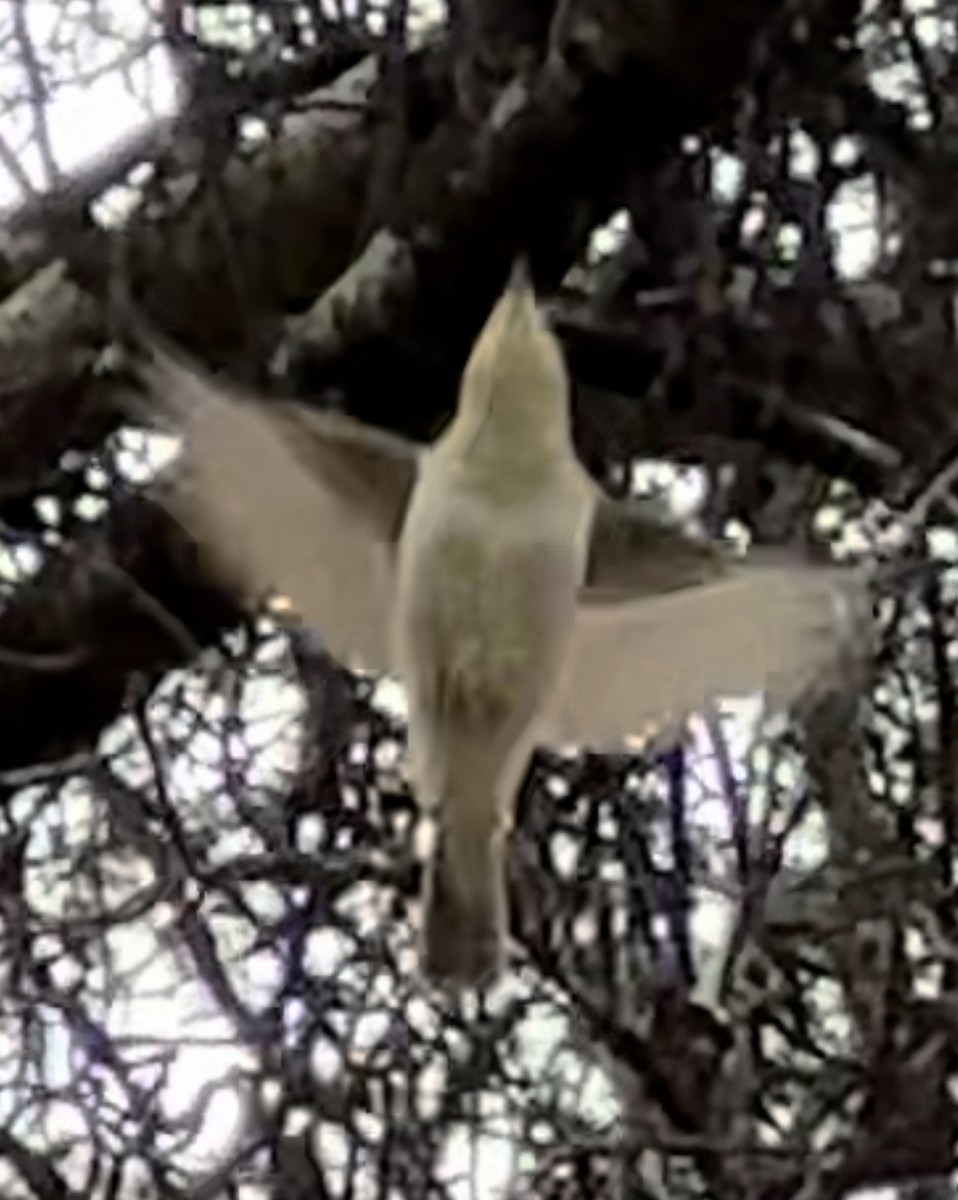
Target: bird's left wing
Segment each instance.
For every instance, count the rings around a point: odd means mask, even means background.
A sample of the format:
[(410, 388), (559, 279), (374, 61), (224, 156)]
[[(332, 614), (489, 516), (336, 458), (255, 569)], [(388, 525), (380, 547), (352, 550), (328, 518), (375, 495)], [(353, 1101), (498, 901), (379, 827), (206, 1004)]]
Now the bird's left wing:
[(369, 429), (343, 415), (313, 411), (297, 404), (256, 401), (220, 384), (191, 363), (154, 346), (140, 372), (155, 407), (183, 437), (183, 464), (160, 499), (223, 573), (251, 601), (274, 589), (286, 597), (302, 619), (314, 626), (343, 665), (375, 670), (391, 668), (394, 549), (418, 471), (419, 449), (400, 438)]
[(596, 515), (587, 577), (582, 589), (564, 674), (543, 722), (543, 737), (600, 749), (620, 747), (626, 738), (675, 732), (682, 721), (714, 699), (763, 693), (772, 705), (789, 705), (834, 680), (855, 640), (854, 626), (867, 606), (860, 579), (848, 570), (809, 564), (780, 552), (756, 552), (740, 563), (720, 547), (653, 522), (646, 530), (634, 523), (639, 509), (621, 508), (621, 522), (634, 528), (615, 528), (615, 512)]

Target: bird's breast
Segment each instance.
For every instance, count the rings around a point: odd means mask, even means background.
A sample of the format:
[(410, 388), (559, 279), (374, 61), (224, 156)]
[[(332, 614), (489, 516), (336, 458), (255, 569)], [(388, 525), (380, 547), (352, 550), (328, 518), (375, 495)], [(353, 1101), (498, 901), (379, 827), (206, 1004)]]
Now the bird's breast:
[(584, 567), (586, 518), (574, 489), (558, 487), (518, 504), (485, 503), (466, 488), (429, 488), (429, 479), (412, 502), (400, 544), (398, 626), (399, 655), (403, 670), (420, 695), (434, 696), (436, 702), (490, 716), (518, 705), (534, 706), (553, 681), (569, 638), (578, 587)]

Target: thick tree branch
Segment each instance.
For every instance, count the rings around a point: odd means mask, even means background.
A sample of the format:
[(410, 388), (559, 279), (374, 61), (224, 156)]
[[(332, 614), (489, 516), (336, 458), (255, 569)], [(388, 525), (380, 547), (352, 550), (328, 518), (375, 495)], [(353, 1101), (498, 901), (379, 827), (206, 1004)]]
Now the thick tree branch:
[[(706, 10), (697, 5), (643, 6), (642, 14), (597, 0), (596, 4), (561, 6), (553, 28), (550, 51), (537, 73), (503, 93), (481, 133), (472, 138), (455, 119), (439, 126), (413, 162), (394, 220), (344, 278), (291, 327), (285, 350), (296, 374), (313, 388), (342, 387), (353, 411), (377, 423), (396, 425), (394, 396), (415, 397), (413, 412), (401, 415), (409, 431), (423, 433), (448, 412), (454, 379), (477, 328), (519, 247), (529, 251), (545, 286), (559, 282), (588, 231), (620, 201), (625, 182), (638, 170), (650, 171), (676, 150), (682, 136), (715, 119), (742, 78), (753, 37), (780, 7), (747, 3)], [(576, 228), (575, 207), (585, 207), (589, 216)]]

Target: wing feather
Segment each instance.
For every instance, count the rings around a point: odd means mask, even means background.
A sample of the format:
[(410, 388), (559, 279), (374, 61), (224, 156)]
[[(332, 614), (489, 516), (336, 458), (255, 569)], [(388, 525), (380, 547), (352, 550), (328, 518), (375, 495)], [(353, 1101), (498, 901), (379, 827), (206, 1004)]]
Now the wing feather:
[(628, 737), (640, 737), (656, 729), (669, 732), (711, 700), (763, 692), (772, 705), (788, 705), (837, 680), (835, 674), (847, 660), (843, 652), (850, 646), (862, 599), (848, 571), (777, 561), (767, 565), (735, 564), (724, 578), (676, 592), (615, 603), (584, 604), (579, 606), (563, 679), (544, 723), (545, 736), (563, 743), (583, 744), (599, 749), (617, 747)]
[(580, 589), (580, 599), (584, 604), (607, 603), (695, 587), (726, 575), (731, 561), (727, 548), (706, 538), (690, 535), (670, 521), (660, 504), (650, 499), (613, 500), (596, 488), (597, 499), (590, 532), (590, 543), (585, 578)]
[(391, 668), (394, 544), (416, 475), (417, 453), (411, 443), (404, 457), (400, 438), (381, 450), (375, 435), (364, 440), (361, 426), (347, 418), (314, 414), (304, 420), (290, 404), (276, 407), (244, 399), (164, 351), (156, 351), (142, 371), (153, 401), (183, 435), (183, 463), (160, 499), (230, 582), (253, 601), (274, 589), (288, 598), (300, 618), (315, 627), (334, 655), (346, 665), (381, 671)]

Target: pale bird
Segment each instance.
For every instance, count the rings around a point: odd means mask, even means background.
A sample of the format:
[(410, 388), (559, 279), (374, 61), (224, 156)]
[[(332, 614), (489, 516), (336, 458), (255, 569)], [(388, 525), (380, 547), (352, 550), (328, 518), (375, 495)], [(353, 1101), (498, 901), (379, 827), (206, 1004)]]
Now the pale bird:
[(143, 371), (153, 403), (183, 432), (185, 468), (163, 495), (172, 513), (251, 602), (277, 589), (345, 665), (398, 673), (407, 690), (410, 777), (422, 808), (435, 816), (438, 834), (423, 886), (422, 962), (430, 979), (454, 988), (490, 982), (503, 966), (507, 912), (503, 860), (516, 794), (537, 743), (616, 748), (651, 726), (669, 730), (717, 696), (764, 692), (772, 703), (792, 704), (828, 679), (846, 646), (855, 607), (847, 573), (777, 557), (740, 563), (722, 546), (679, 530), (651, 500), (614, 501), (602, 492), (578, 462), (571, 438), (568, 376), (560, 350), (539, 310), (525, 269), (519, 264), (475, 343), (462, 378), (456, 414), (438, 440), (426, 449), (350, 419), (291, 403), (253, 402), (165, 352), (154, 351)]

